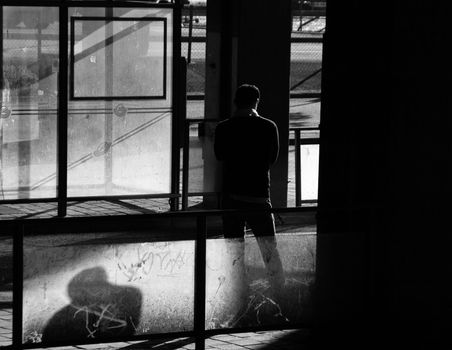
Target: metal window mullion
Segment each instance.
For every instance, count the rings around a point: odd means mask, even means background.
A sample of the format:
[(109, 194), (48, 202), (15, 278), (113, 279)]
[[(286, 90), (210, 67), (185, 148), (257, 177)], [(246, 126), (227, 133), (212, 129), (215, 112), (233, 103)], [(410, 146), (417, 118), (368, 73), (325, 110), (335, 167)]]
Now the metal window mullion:
[(63, 1), (59, 8), (59, 63), (58, 86), (58, 108), (57, 131), (57, 161), (58, 175), (57, 179), (58, 211), (58, 216), (62, 217), (66, 216), (67, 210), (67, 161), (68, 139), (68, 123), (67, 119), (68, 103), (68, 43), (68, 6), (66, 1)]
[(187, 121), (185, 121), (183, 131), (184, 129), (183, 138), (184, 136), (183, 153), (182, 179), (182, 210), (187, 210), (188, 206), (188, 193), (189, 179), (188, 175), (189, 167), (189, 157), (190, 137), (189, 132), (190, 134), (190, 123)]
[(301, 148), (300, 135), (300, 131), (301, 130), (298, 129), (294, 130), (294, 135), (295, 157), (295, 190), (296, 196), (295, 205), (297, 206), (301, 206), (302, 200), (301, 177)]
[[(180, 75), (181, 71), (180, 66), (181, 46), (181, 14), (182, 8), (181, 1), (176, 0), (173, 12), (173, 28), (172, 57), (172, 104), (173, 108), (172, 123), (171, 161), (172, 165), (171, 170), (171, 193), (176, 194), (180, 193), (180, 145), (179, 138), (180, 140), (181, 114), (181, 101), (179, 97), (181, 92), (180, 85)], [(178, 199), (171, 200), (171, 210), (174, 211), (178, 209), (179, 206)]]

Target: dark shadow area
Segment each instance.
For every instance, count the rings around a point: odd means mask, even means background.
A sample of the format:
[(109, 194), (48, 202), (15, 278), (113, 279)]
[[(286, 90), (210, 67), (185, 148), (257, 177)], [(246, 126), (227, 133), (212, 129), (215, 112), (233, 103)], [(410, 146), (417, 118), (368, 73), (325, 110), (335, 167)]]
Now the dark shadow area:
[(84, 270), (73, 277), (67, 288), (71, 302), (55, 314), (49, 321), (44, 330), (42, 340), (44, 342), (79, 341), (97, 339), (107, 339), (113, 337), (129, 336), (135, 333), (140, 321), (142, 298), (140, 291), (136, 288), (112, 285), (108, 282), (105, 270), (99, 266)]
[(312, 342), (311, 337), (309, 330), (303, 329), (298, 330), (284, 332), (285, 334), (274, 338), (274, 341), (270, 341), (265, 345), (259, 347), (260, 350), (281, 349), (314, 349), (316, 348)]

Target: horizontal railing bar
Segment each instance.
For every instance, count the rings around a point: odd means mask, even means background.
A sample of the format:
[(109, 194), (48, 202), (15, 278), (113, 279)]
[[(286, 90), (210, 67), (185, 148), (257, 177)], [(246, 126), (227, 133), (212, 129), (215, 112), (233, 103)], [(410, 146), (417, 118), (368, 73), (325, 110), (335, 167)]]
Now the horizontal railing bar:
[[(81, 202), (93, 201), (104, 200), (106, 201), (111, 200), (125, 200), (142, 199), (165, 198), (180, 198), (180, 194), (145, 194), (141, 195), (125, 195), (103, 196), (86, 196), (68, 197), (68, 201)], [(57, 202), (57, 197), (51, 197), (49, 198), (26, 198), (18, 199), (0, 200), (0, 205), (5, 204), (24, 204), (41, 203)]]
[(193, 123), (211, 122), (217, 122), (221, 121), (220, 119), (210, 118), (190, 118), (186, 119), (186, 122), (190, 124)]
[[(290, 98), (320, 98), (321, 96), (321, 92), (292, 92), (291, 90), (290, 94)], [(191, 101), (195, 101), (204, 100), (205, 98), (205, 94), (203, 93), (192, 93), (188, 92), (187, 95), (187, 100)]]
[(87, 201), (102, 200), (108, 201), (109, 200), (125, 200), (142, 199), (165, 198), (180, 198), (181, 194), (174, 194), (167, 193), (163, 194), (154, 194), (132, 195), (126, 195), (104, 196), (86, 196), (68, 197), (68, 201), (78, 201), (83, 202)]
[(291, 37), (290, 42), (293, 43), (323, 43), (323, 38), (321, 35), (317, 35), (315, 36), (297, 37), (295, 36)]
[(320, 98), (321, 96), (321, 92), (296, 92), (290, 91), (290, 98)]
[[(318, 145), (320, 139), (318, 138), (300, 138), (299, 143), (299, 145)], [(290, 139), (289, 141), (289, 145), (296, 145), (296, 143), (294, 139)]]
[[(211, 210), (203, 210), (181, 211), (161, 212), (149, 214), (139, 214), (96, 216), (62, 217), (19, 219), (21, 218), (0, 220), (0, 235), (3, 236), (13, 234), (9, 231), (17, 227), (17, 225), (23, 225), (30, 228), (43, 227), (51, 227), (65, 228), (73, 230), (93, 230), (97, 231), (107, 229), (109, 232), (115, 229), (120, 230), (122, 225), (128, 229), (128, 225), (132, 224), (136, 226), (144, 227), (150, 221), (155, 222), (156, 219), (163, 218), (171, 219), (178, 218), (193, 219), (200, 216), (212, 217), (213, 216), (221, 216), (227, 214), (262, 213), (317, 213), (317, 206), (311, 206), (308, 207), (275, 208), (258, 210), (239, 210), (233, 209), (221, 210), (217, 209)], [(47, 234), (52, 234), (50, 228)]]
[(298, 127), (290, 127), (289, 130), (291, 131), (295, 130), (312, 131), (319, 131), (320, 129), (320, 127), (308, 127), (298, 126), (300, 127), (296, 126)]

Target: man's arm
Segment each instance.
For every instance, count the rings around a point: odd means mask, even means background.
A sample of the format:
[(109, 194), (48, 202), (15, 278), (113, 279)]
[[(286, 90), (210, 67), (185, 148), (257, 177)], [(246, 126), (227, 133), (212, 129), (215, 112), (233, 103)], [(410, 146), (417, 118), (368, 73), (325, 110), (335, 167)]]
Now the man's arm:
[(278, 157), (279, 151), (279, 135), (277, 126), (273, 123), (273, 127), (271, 130), (270, 139), (269, 160), (269, 164), (272, 165), (275, 163)]

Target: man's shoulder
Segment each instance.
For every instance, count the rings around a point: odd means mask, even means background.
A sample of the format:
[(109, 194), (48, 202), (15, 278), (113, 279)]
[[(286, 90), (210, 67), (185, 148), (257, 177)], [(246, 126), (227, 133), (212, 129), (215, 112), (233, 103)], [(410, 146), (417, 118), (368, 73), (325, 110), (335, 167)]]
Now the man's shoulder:
[(245, 127), (246, 128), (258, 128), (264, 130), (277, 130), (277, 126), (275, 122), (267, 118), (260, 116), (255, 116), (253, 117), (232, 117), (221, 121), (217, 124), (216, 131), (220, 130), (232, 128), (234, 129), (239, 127), (241, 128)]
[(270, 119), (267, 118), (262, 116), (259, 116), (258, 119), (264, 124), (272, 127), (276, 127), (276, 123)]

